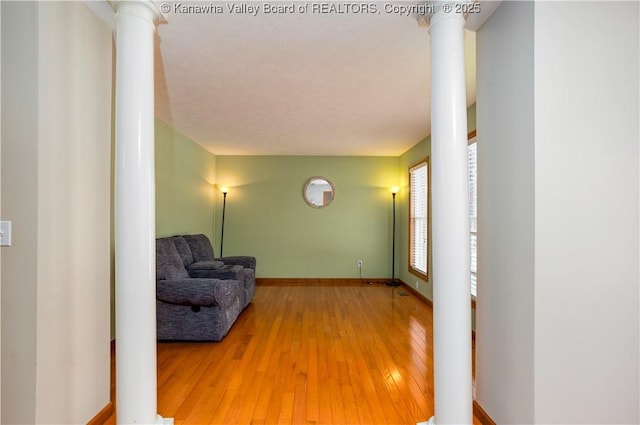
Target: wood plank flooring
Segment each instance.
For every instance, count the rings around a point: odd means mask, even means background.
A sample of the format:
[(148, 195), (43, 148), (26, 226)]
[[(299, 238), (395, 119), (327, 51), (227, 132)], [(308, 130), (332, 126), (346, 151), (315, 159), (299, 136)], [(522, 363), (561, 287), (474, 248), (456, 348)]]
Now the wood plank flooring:
[[(405, 289), (376, 285), (341, 283), (310, 285), (258, 285), (253, 303), (243, 312), (226, 337), (219, 343), (158, 342), (158, 412), (165, 417), (173, 417), (176, 424), (366, 424), (415, 424), (433, 417), (432, 310)], [(107, 423), (116, 424), (113, 416)]]

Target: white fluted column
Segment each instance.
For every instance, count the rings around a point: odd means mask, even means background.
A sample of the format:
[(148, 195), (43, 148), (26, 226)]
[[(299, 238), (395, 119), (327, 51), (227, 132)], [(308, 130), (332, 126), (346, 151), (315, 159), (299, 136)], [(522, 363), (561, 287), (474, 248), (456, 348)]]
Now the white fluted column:
[(472, 424), (471, 328), (469, 237), (469, 198), (467, 152), (467, 131), (464, 53), (464, 17), (455, 11), (455, 2), (441, 2), (439, 8), (430, 19), (432, 110), (431, 156), (432, 172), (432, 243), (433, 255), (435, 419), (436, 424)]
[(116, 333), (117, 423), (122, 424), (153, 424), (158, 422), (157, 409), (155, 277), (155, 195), (154, 162), (154, 46), (155, 21), (162, 16), (151, 1), (119, 1), (115, 3), (116, 13), (116, 133), (115, 198), (116, 308)]

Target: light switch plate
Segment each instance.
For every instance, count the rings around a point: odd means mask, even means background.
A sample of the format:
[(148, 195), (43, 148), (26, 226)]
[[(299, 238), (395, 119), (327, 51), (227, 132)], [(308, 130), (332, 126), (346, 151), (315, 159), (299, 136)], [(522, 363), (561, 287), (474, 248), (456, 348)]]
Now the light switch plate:
[(11, 221), (0, 221), (0, 246), (11, 246), (11, 225), (12, 225)]

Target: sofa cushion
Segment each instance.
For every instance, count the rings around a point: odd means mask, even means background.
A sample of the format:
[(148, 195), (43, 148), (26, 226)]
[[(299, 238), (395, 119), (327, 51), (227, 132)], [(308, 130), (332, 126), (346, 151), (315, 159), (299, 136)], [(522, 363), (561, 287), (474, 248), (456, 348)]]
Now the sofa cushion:
[(178, 252), (173, 242), (172, 238), (161, 238), (156, 240), (156, 280), (170, 280), (188, 278), (189, 276), (187, 271), (184, 266), (183, 261)]
[(195, 235), (184, 235), (183, 237), (188, 244), (191, 250), (193, 257), (194, 262), (210, 261), (214, 261), (214, 252), (211, 244), (207, 236), (203, 234), (197, 234)]
[(181, 236), (175, 236), (170, 239), (172, 239), (177, 250), (179, 254), (182, 259), (184, 267), (186, 268), (194, 262), (193, 256), (190, 248), (188, 244), (185, 239)]

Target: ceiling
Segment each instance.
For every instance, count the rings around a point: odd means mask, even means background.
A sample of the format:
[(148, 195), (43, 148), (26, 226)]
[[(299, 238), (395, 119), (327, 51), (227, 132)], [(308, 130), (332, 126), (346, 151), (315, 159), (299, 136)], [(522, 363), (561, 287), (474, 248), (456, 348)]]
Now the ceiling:
[[(430, 60), (428, 28), (414, 18), (384, 12), (382, 3), (376, 3), (380, 14), (293, 13), (267, 14), (262, 10), (255, 17), (248, 13), (230, 13), (226, 4), (264, 5), (258, 2), (234, 3), (196, 3), (223, 5), (223, 13), (181, 13), (174, 7), (166, 16), (168, 23), (159, 26), (156, 53), (156, 116), (216, 155), (351, 155), (398, 156), (430, 134)], [(475, 103), (475, 33), (465, 31), (467, 105)]]

